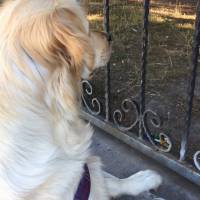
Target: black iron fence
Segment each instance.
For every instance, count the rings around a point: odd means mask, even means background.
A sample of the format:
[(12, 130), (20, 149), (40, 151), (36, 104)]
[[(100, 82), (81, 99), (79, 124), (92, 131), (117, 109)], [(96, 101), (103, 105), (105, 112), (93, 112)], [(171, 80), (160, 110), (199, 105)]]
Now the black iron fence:
[[(200, 7), (198, 2), (193, 44), (191, 63), (192, 70), (190, 75), (189, 88), (187, 96), (187, 108), (185, 114), (184, 120), (181, 122), (185, 128), (182, 134), (179, 151), (179, 158), (178, 158), (170, 153), (173, 148), (173, 141), (168, 134), (161, 132), (155, 135), (151, 127), (160, 128), (162, 124), (159, 116), (157, 113), (146, 106), (146, 91), (147, 83), (146, 81), (148, 65), (149, 26), (149, 13), (151, 5), (150, 0), (144, 0), (143, 4), (144, 8), (142, 36), (142, 51), (140, 73), (140, 80), (139, 101), (132, 98), (124, 99), (121, 105), (117, 105), (121, 108), (113, 111), (110, 110), (112, 102), (110, 97), (111, 85), (111, 75), (110, 64), (107, 65), (105, 72), (105, 87), (104, 106), (96, 96), (94, 98), (95, 90), (89, 81), (83, 81), (83, 117), (102, 129), (128, 144), (138, 150), (154, 159), (192, 181), (200, 186), (200, 144), (195, 144), (199, 150), (194, 153), (192, 160), (193, 163), (187, 162), (188, 145), (194, 145), (189, 142), (191, 132), (192, 116), (193, 103), (195, 91), (195, 86), (197, 78), (197, 71), (199, 54), (200, 38)], [(109, 13), (109, 0), (103, 0), (103, 14), (104, 18), (103, 22), (104, 28), (108, 35), (109, 40), (111, 39)], [(124, 114), (129, 113), (134, 116), (131, 123), (123, 123)], [(128, 134), (131, 132), (135, 132), (137, 134)], [(100, 114), (104, 112), (103, 116)]]

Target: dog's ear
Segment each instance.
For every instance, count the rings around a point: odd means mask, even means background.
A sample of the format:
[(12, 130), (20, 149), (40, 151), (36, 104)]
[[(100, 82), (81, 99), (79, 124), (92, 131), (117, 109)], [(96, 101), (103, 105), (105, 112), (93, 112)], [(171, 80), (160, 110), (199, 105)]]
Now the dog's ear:
[(81, 18), (72, 11), (66, 8), (55, 8), (54, 10), (47, 13), (38, 14), (30, 18), (22, 28), (21, 28), (19, 36), (20, 41), (21, 45), (27, 54), (42, 65), (49, 68), (49, 69), (54, 71), (55, 67), (67, 67), (70, 72), (74, 75), (80, 77), (82, 66), (87, 66), (91, 71), (94, 64), (94, 54), (87, 30)]

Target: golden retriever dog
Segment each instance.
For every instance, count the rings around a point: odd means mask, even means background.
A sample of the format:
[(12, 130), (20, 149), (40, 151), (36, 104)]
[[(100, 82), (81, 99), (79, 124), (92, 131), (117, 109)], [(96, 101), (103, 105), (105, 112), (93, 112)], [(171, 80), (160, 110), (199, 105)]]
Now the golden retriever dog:
[(5, 2), (0, 11), (0, 200), (107, 200), (114, 196), (118, 196), (122, 194), (137, 195), (142, 192), (158, 187), (161, 183), (161, 177), (155, 172), (149, 170), (139, 172), (126, 179), (121, 180), (104, 174), (101, 168), (101, 163), (99, 159), (91, 156), (90, 149), (91, 139), (93, 132), (92, 128), (79, 117), (80, 113), (81, 78), (87, 78), (94, 69), (105, 65), (109, 60), (111, 49), (104, 33), (90, 32), (86, 16), (79, 5), (75, 0), (11, 0)]

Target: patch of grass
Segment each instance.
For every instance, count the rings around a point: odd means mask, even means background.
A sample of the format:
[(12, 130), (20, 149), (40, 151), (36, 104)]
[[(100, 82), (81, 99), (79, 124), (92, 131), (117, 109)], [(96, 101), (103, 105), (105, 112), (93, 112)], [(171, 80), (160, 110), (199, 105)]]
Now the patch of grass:
[[(149, 67), (149, 71), (148, 76), (149, 80), (168, 80), (182, 77), (188, 73), (188, 68), (190, 65), (190, 59), (192, 38), (195, 14), (188, 14), (181, 12), (181, 8), (175, 7), (171, 7), (155, 6), (153, 3), (150, 13), (150, 28)], [(111, 5), (110, 17), (111, 25), (111, 29), (114, 41), (113, 45), (112, 68), (115, 75), (117, 70), (119, 71), (124, 69), (122, 65), (126, 65), (125, 77), (131, 74), (134, 76), (127, 81), (130, 86), (131, 85), (129, 81), (133, 81), (134, 84), (138, 84), (135, 75), (139, 75), (139, 68), (141, 64), (141, 43), (142, 39), (141, 36), (143, 9), (141, 3), (136, 2), (123, 4), (118, 1), (114, 1)], [(91, 5), (89, 11), (89, 18), (93, 29), (102, 29), (103, 16), (102, 9), (102, 4), (96, 2), (95, 7), (91, 0)], [(133, 75), (133, 70), (137, 73)], [(117, 87), (120, 87), (119, 83)]]
[[(146, 89), (147, 99), (147, 107), (151, 108), (162, 115), (164, 120), (163, 125), (163, 130), (170, 134), (175, 144), (173, 151), (177, 156), (180, 143), (181, 134), (185, 131), (185, 122), (184, 120), (186, 108), (188, 82), (191, 69), (191, 54), (194, 28), (195, 14), (195, 9), (194, 5), (189, 3), (184, 5), (176, 5), (167, 1), (160, 1), (152, 1), (150, 13), (149, 40), (149, 48), (147, 72), (147, 85)], [(111, 62), (111, 110), (112, 112), (120, 107), (122, 100), (128, 97), (133, 97), (138, 99), (140, 83), (142, 38), (143, 8), (141, 1), (122, 1), (116, 0), (111, 2), (110, 13), (110, 18), (111, 30), (113, 37), (113, 52)], [(102, 30), (103, 15), (101, 2), (90, 0), (89, 17), (92, 29)], [(96, 93), (94, 93), (104, 102), (104, 88), (101, 86), (105, 79), (104, 69), (99, 69), (96, 74), (93, 81)], [(194, 118), (200, 118), (200, 104), (196, 103), (200, 98), (200, 94), (195, 100)], [(131, 116), (135, 113), (129, 113), (124, 120), (125, 123), (131, 120)], [(190, 158), (194, 151), (194, 147), (189, 153)], [(195, 144), (200, 138), (194, 138)]]

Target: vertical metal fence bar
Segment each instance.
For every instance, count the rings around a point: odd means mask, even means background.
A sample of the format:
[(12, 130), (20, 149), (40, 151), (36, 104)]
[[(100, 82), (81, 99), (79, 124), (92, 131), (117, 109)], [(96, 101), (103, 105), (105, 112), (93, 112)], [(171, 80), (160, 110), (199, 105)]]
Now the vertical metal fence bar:
[[(108, 63), (106, 67), (106, 72), (105, 89), (105, 109), (106, 115), (105, 120), (108, 121), (109, 121), (110, 117), (110, 63)], [(104, 13), (104, 20), (103, 24), (104, 26), (104, 30), (107, 34), (108, 36), (108, 40), (111, 40), (110, 35), (110, 13), (109, 4), (109, 0), (103, 0), (104, 8), (103, 7)]]
[(184, 161), (185, 159), (188, 146), (188, 140), (191, 130), (191, 123), (192, 113), (194, 94), (195, 88), (197, 75), (198, 59), (199, 55), (200, 39), (200, 5), (198, 2), (197, 11), (195, 27), (194, 40), (192, 55), (192, 68), (191, 79), (189, 87), (188, 100), (188, 106), (186, 116), (186, 132), (183, 134), (181, 143), (180, 156), (180, 161)]
[(149, 14), (150, 4), (150, 0), (144, 0), (144, 10), (143, 27), (143, 39), (142, 54), (142, 58), (141, 75), (141, 81), (140, 98), (140, 113), (139, 130), (139, 137), (142, 138), (143, 136), (143, 126), (142, 117), (145, 110), (145, 100), (146, 82), (146, 73), (147, 59), (148, 49), (148, 45), (149, 29), (148, 31), (149, 25)]

